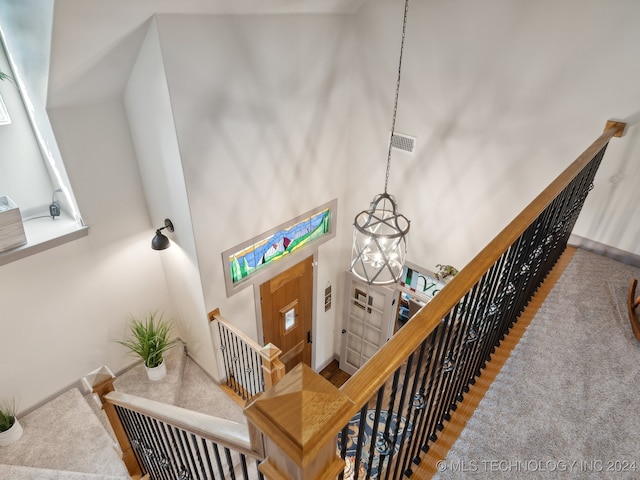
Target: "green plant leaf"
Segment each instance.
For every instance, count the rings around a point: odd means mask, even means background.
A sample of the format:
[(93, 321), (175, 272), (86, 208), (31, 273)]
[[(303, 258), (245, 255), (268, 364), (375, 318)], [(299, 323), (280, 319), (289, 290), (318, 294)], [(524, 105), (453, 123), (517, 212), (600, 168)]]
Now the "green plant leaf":
[(0, 403), (0, 432), (8, 431), (15, 422), (16, 411), (17, 411), (16, 407), (15, 400), (5, 400)]
[(116, 342), (126, 347), (134, 354), (142, 359), (147, 367), (152, 368), (159, 366), (163, 360), (163, 354), (179, 342), (177, 338), (171, 339), (172, 323), (163, 319), (163, 314), (158, 317), (157, 313), (152, 313), (143, 322), (133, 317), (130, 318), (130, 325), (131, 339)]

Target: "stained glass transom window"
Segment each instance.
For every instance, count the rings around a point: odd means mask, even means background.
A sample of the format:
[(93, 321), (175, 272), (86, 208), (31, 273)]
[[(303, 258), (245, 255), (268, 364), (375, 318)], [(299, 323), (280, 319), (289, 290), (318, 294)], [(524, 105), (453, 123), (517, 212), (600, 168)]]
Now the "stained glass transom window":
[(234, 254), (230, 255), (228, 259), (232, 282), (237, 283), (259, 270), (312, 241), (330, 233), (331, 220), (330, 216), (331, 210), (328, 208), (297, 222), (289, 227), (282, 229), (271, 235)]
[(403, 272), (399, 281), (399, 285), (408, 291), (419, 294), (426, 297), (429, 299), (436, 295), (446, 284), (435, 278), (435, 274), (424, 270), (423, 268), (421, 272), (409, 265), (405, 265)]

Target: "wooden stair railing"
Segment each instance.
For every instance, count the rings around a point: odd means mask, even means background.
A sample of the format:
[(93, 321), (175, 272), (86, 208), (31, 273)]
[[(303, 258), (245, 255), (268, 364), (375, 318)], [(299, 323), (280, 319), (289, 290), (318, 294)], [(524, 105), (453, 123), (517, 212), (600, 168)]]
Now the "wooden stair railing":
[(85, 377), (85, 382), (93, 387), (93, 392), (99, 399), (123, 453), (123, 460), (132, 478), (202, 478), (251, 478), (263, 478), (257, 470), (257, 461), (253, 467), (256, 473), (250, 474), (251, 466), (247, 465), (247, 456), (261, 461), (264, 451), (252, 447), (252, 443), (249, 426), (171, 405), (115, 391), (114, 384), (115, 378), (105, 366), (96, 375)]
[[(354, 480), (373, 477), (398, 479), (412, 474), (452, 413), (491, 358), (493, 352), (522, 312), (562, 253), (581, 210), (610, 139), (621, 136), (625, 128), (625, 123), (609, 121), (600, 137), (543, 191), (417, 314), (338, 390), (319, 375), (304, 366), (296, 367), (271, 389), (254, 397), (245, 410), (251, 429), (261, 433), (253, 441), (264, 449), (266, 458), (259, 468), (270, 480), (299, 479), (307, 480), (343, 478), (343, 467), (349, 467)], [(376, 439), (368, 444), (365, 437)]]
[(240, 400), (242, 405), (254, 395), (271, 387), (283, 377), (285, 372), (284, 364), (280, 360), (281, 349), (270, 343), (262, 347), (220, 315), (219, 308), (208, 313), (212, 334), (218, 343), (217, 347), (221, 353), (220, 363), (224, 370), (224, 380), (228, 388), (227, 393)]

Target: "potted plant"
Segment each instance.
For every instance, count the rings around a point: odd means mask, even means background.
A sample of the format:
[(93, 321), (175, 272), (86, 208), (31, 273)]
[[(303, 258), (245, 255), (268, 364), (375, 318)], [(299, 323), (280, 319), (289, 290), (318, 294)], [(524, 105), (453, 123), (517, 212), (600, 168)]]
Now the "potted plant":
[(4, 400), (0, 405), (0, 446), (7, 446), (17, 442), (21, 437), (23, 433), (23, 429), (16, 416), (16, 408), (15, 401), (10, 401)]
[(164, 362), (163, 354), (178, 343), (179, 339), (175, 338), (171, 338), (172, 323), (163, 319), (162, 315), (159, 316), (155, 313), (151, 313), (143, 322), (134, 317), (130, 318), (130, 329), (132, 337), (129, 340), (117, 342), (128, 348), (131, 352), (143, 360), (146, 368), (149, 379), (153, 381), (159, 380), (166, 375), (166, 366)]
[(457, 275), (458, 271), (455, 267), (451, 266), (452, 265), (437, 264), (436, 267), (438, 270), (436, 273), (436, 279), (445, 281), (448, 277), (449, 281), (453, 276)]

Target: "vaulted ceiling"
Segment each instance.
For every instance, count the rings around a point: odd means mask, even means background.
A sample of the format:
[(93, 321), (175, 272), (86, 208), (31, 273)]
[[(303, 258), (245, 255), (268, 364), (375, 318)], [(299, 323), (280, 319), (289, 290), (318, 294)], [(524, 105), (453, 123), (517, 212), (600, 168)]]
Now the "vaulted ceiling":
[(348, 14), (356, 12), (366, 0), (143, 0), (56, 0), (54, 6), (51, 56), (48, 89), (48, 106), (53, 107), (94, 102), (120, 94), (128, 78), (146, 30), (147, 21), (155, 14), (243, 15), (302, 14)]

